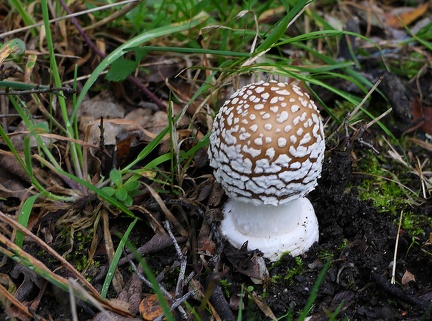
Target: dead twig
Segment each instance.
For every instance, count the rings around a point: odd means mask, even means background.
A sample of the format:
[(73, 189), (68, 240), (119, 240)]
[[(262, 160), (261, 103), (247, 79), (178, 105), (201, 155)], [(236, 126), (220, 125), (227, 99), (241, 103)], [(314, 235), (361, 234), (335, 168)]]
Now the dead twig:
[[(193, 294), (195, 293), (195, 291), (191, 291), (180, 299), (173, 299), (173, 298), (170, 292), (168, 292), (159, 282), (158, 286), (161, 291), (165, 296), (166, 297), (173, 302), (173, 303), (170, 308), (172, 310), (176, 308), (180, 311), (184, 320), (188, 319), (186, 311), (183, 308), (180, 304), (182, 303)], [(136, 265), (131, 261), (130, 260), (130, 265), (141, 281), (148, 286), (148, 287), (153, 289), (153, 284), (142, 275), (138, 270)], [(163, 315), (160, 317), (162, 318), (165, 316)]]
[(392, 296), (396, 298), (420, 309), (423, 311), (427, 309), (432, 305), (430, 302), (421, 299), (413, 295), (407, 293), (397, 286), (390, 283), (381, 275), (375, 272), (371, 272), (371, 278), (380, 286), (383, 291)]
[(0, 91), (0, 95), (24, 95), (50, 93), (61, 95), (61, 93), (73, 94), (77, 91), (69, 87), (57, 87), (49, 86), (48, 88), (44, 88), (48, 86), (43, 86), (36, 85), (35, 87), (30, 89), (24, 90), (12, 90), (11, 87), (6, 87), (6, 90), (2, 91)]
[[(171, 239), (168, 235), (156, 234), (147, 243), (137, 249), (137, 251), (140, 255), (144, 255), (162, 250), (173, 244)], [(125, 257), (119, 260), (118, 266), (124, 265), (126, 263), (134, 259), (136, 254), (130, 253)], [(181, 243), (185, 242), (187, 238), (181, 237), (176, 238), (176, 242)]]
[(403, 215), (403, 211), (401, 211), (400, 217), (397, 234), (396, 237), (394, 253), (393, 264), (391, 280), (391, 284), (395, 285), (394, 284), (396, 283), (395, 279), (396, 269), (397, 257), (397, 253), (399, 242), (399, 236), (401, 232), (401, 227)]
[(169, 221), (164, 221), (163, 223), (165, 228), (167, 231), (174, 245), (175, 249), (180, 261), (180, 271), (177, 283), (175, 294), (176, 297), (178, 297), (182, 291), (183, 286), (184, 284), (185, 274), (187, 262), (186, 258), (183, 254), (178, 243), (177, 243), (176, 239), (171, 230)]

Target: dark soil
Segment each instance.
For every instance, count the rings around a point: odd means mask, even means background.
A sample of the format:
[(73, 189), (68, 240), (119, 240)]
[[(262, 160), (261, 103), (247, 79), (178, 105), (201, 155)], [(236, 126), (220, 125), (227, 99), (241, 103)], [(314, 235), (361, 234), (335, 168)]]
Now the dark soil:
[[(414, 245), (410, 236), (402, 231), (400, 235), (398, 249), (396, 285), (390, 283), (396, 237), (398, 230), (395, 218), (388, 215), (381, 215), (368, 201), (359, 201), (356, 186), (361, 178), (353, 175), (350, 157), (344, 152), (332, 152), (324, 163), (323, 174), (315, 191), (309, 196), (313, 202), (320, 225), (320, 239), (318, 244), (302, 257), (305, 270), (302, 274), (286, 282), (279, 282), (270, 286), (267, 301), (277, 315), (283, 315), (290, 307), (295, 312), (303, 308), (327, 258), (331, 257), (331, 264), (320, 286), (317, 298), (311, 312), (313, 320), (328, 320), (327, 312), (333, 312), (337, 307), (341, 309), (338, 318), (352, 320), (430, 320), (432, 292), (432, 261), (424, 253), (419, 245), (426, 242), (426, 238), (419, 238)], [(297, 264), (293, 258), (283, 258), (282, 264), (269, 273), (282, 273), (286, 270), (296, 268)], [(416, 280), (401, 286), (401, 278), (405, 271), (412, 272)]]
[[(254, 285), (254, 295), (272, 310), (276, 317), (291, 315), (295, 320), (304, 309), (314, 286), (320, 282), (318, 293), (310, 312), (311, 320), (328, 320), (330, 314), (339, 309), (337, 319), (360, 320), (431, 320), (432, 278), (432, 262), (425, 250), (426, 236), (418, 236), (415, 243), (409, 234), (402, 231), (399, 239), (395, 286), (390, 283), (396, 238), (398, 231), (397, 224), (398, 218), (387, 214), (379, 213), (372, 205), (372, 201), (360, 201), (356, 186), (362, 182), (363, 176), (353, 174), (353, 163), (347, 151), (334, 151), (328, 152), (318, 186), (309, 196), (313, 203), (320, 224), (320, 240), (300, 260), (287, 256), (275, 264), (268, 263), (270, 279), (262, 285)], [(213, 237), (208, 242), (216, 242), (215, 255), (202, 257), (194, 260), (193, 249), (189, 253), (190, 270), (197, 272), (197, 278), (204, 287), (214, 291), (210, 301), (223, 320), (237, 319), (236, 303), (235, 299), (241, 291), (241, 285), (252, 285), (249, 275), (255, 253), (248, 253), (231, 248), (218, 238), (217, 225), (220, 218), (220, 204), (215, 209), (207, 211), (203, 222), (198, 212), (188, 209), (192, 217), (196, 216), (197, 231), (206, 229), (206, 222), (213, 226)], [(148, 257), (150, 263), (156, 271), (170, 264), (175, 256), (171, 250)], [(243, 320), (270, 320), (250, 301), (244, 313)], [(402, 285), (402, 277), (406, 270), (413, 274), (416, 279)], [(210, 281), (218, 278), (228, 281), (228, 285), (216, 285)], [(329, 267), (323, 278), (319, 281), (319, 275), (325, 267)], [(208, 204), (213, 202), (211, 195)], [(202, 318), (207, 319), (204, 312)]]
[[(260, 311), (256, 302), (247, 299), (243, 320), (271, 320), (262, 312), (267, 305), (277, 318), (285, 316), (282, 320), (296, 319), (305, 308), (314, 286), (319, 285), (317, 295), (309, 312), (310, 320), (327, 320), (338, 311), (337, 320), (432, 320), (432, 262), (426, 236), (419, 236), (414, 240), (407, 232), (401, 231), (399, 239), (395, 286), (390, 283), (397, 231), (398, 218), (391, 215), (380, 213), (372, 205), (372, 201), (363, 201), (359, 199), (357, 187), (364, 177), (353, 173), (353, 164), (348, 152), (334, 150), (328, 152), (324, 163), (322, 176), (316, 189), (308, 196), (313, 203), (320, 224), (320, 241), (298, 259), (286, 256), (275, 264), (267, 263), (270, 276), (263, 285), (252, 285), (248, 270), (256, 254), (233, 249), (220, 238), (217, 228), (221, 213), (219, 209), (225, 198), (211, 181), (205, 181), (198, 191), (199, 197), (212, 206), (207, 212), (192, 203), (175, 199), (165, 199), (166, 204), (184, 225), (188, 224), (190, 235), (189, 239), (182, 237), (173, 229), (184, 251), (187, 262), (186, 275), (195, 272), (195, 284), (201, 284), (203, 293), (213, 291), (210, 302), (222, 320), (237, 320), (239, 295), (242, 291), (242, 286), (254, 286), (251, 295), (263, 303)], [(152, 240), (153, 231), (143, 219), (134, 230), (130, 238), (139, 249), (162, 285), (171, 292), (177, 284), (179, 260), (169, 239)], [(36, 313), (46, 317), (50, 314), (54, 320), (69, 320), (70, 308), (66, 294), (48, 285), (44, 290), (42, 302)], [(31, 286), (23, 296), (22, 300), (33, 301), (46, 283), (33, 274), (17, 271), (17, 266), (10, 261), (0, 270), (13, 276), (15, 281), (23, 286)], [(88, 272), (97, 290), (101, 288), (108, 265), (102, 244), (95, 258), (100, 261), (100, 268)], [(97, 311), (90, 306), (81, 302), (78, 306), (79, 321), (93, 319)], [(125, 231), (130, 221), (122, 216), (110, 220), (112, 234)], [(121, 259), (120, 270), (126, 282), (125, 291), (132, 285), (133, 275), (126, 259)], [(55, 270), (46, 257), (41, 257), (30, 242), (24, 249)], [(152, 290), (138, 282), (142, 290), (138, 292), (138, 301), (130, 295), (126, 300), (136, 307), (143, 294)], [(155, 213), (159, 212), (163, 221), (162, 212), (154, 201), (146, 201), (145, 207)], [(401, 279), (407, 270), (416, 278), (407, 282)], [(189, 303), (198, 307), (204, 298), (189, 299)], [(205, 310), (201, 312), (201, 320), (210, 320), (209, 311)], [(112, 288), (108, 295), (114, 299), (118, 295)], [(185, 285), (182, 295), (189, 290)], [(327, 268), (323, 277), (318, 276)]]

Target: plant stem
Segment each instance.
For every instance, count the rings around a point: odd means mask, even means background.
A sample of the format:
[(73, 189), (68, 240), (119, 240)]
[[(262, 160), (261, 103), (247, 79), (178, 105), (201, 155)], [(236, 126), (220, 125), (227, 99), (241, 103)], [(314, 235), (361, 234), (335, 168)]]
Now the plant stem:
[[(51, 33), (49, 21), (49, 14), (48, 9), (47, 0), (41, 0), (41, 4), (46, 35), (46, 39), (48, 47), (50, 58), (50, 64), (55, 83), (57, 87), (61, 88), (61, 81), (59, 72), (55, 58), (54, 52), (54, 48)], [(64, 97), (60, 95), (58, 98), (61, 109), (63, 119), (65, 123), (66, 128), (66, 132), (69, 138), (74, 138), (74, 132), (71, 121), (68, 115), (66, 103)], [(75, 173), (79, 178), (83, 178), (82, 173), (81, 166), (78, 155), (77, 146), (75, 143), (69, 143), (72, 160), (74, 167)]]

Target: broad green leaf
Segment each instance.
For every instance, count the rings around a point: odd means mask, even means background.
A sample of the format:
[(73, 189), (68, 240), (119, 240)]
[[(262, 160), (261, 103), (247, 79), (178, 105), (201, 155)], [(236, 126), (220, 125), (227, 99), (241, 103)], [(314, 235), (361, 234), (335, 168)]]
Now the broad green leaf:
[(116, 190), (116, 189), (106, 186), (108, 187), (103, 187), (101, 190), (107, 194), (107, 195), (112, 196), (115, 194)]
[(118, 59), (112, 63), (111, 68), (106, 75), (106, 80), (116, 82), (125, 80), (125, 79), (133, 73), (138, 66), (138, 63), (134, 61), (122, 58)]
[(130, 196), (132, 195), (127, 195), (126, 199), (123, 201), (125, 206), (130, 207), (132, 205), (133, 201), (132, 197)]
[(127, 191), (133, 191), (139, 188), (140, 184), (140, 182), (136, 181), (128, 181), (130, 182), (126, 182), (123, 187)]
[(112, 182), (118, 187), (122, 185), (122, 176), (121, 172), (116, 169), (113, 169), (110, 173), (109, 175)]
[(126, 190), (122, 188), (117, 190), (116, 189), (115, 196), (119, 201), (120, 201), (124, 202), (128, 196), (128, 194)]

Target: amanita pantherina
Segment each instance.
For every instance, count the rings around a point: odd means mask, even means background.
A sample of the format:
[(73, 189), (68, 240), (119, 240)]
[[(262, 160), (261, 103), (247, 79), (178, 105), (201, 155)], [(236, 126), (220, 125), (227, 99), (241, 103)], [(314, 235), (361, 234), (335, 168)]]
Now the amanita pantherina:
[(210, 164), (214, 169), (215, 178), (222, 186), (229, 198), (223, 208), (224, 218), (221, 223), (221, 231), (231, 244), (239, 248), (247, 241), (249, 250), (258, 249), (272, 260), (277, 260), (283, 252), (288, 252), (294, 257), (307, 251), (314, 242), (318, 241), (318, 224), (313, 207), (305, 195), (314, 189), (321, 172), (325, 146), (322, 120), (316, 106), (307, 93), (303, 92), (298, 86), (273, 81), (247, 85), (236, 92), (226, 101), (215, 118), (210, 139), (209, 154)]

